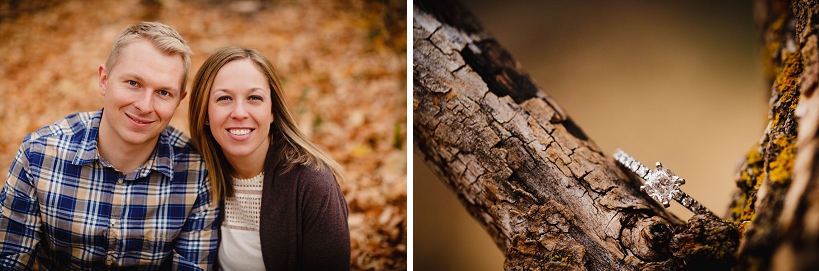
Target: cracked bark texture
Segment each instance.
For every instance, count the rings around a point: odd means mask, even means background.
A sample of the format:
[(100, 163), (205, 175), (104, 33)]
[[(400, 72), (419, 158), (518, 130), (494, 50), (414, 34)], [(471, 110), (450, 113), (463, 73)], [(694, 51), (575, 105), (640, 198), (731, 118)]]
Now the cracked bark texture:
[(733, 225), (712, 217), (694, 216), (687, 223), (674, 216), (639, 190), (640, 182), (635, 175), (618, 166), (611, 157), (601, 151), (548, 95), (537, 87), (513, 59), (464, 7), (451, 1), (414, 1), (413, 24), (413, 134), (416, 145), (433, 171), (453, 190), (470, 214), (483, 226), (506, 257), (505, 270), (530, 270), (564, 268), (570, 270), (665, 270), (701, 268), (726, 269), (734, 264), (733, 256), (739, 235)]

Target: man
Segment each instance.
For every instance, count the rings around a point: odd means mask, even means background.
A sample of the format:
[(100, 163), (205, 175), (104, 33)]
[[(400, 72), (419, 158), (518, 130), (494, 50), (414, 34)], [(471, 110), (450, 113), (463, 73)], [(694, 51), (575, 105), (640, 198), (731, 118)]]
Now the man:
[(107, 61), (98, 70), (100, 92), (104, 98), (103, 110), (74, 114), (27, 135), (18, 151), (0, 196), (0, 269), (31, 270), (36, 257), (40, 270), (138, 269), (143, 270), (209, 270), (217, 254), (217, 229), (214, 222), (218, 214), (216, 204), (212, 204), (204, 161), (193, 149), (188, 137), (168, 124), (181, 100), (186, 96), (185, 85), (190, 63), (190, 49), (176, 31), (164, 24), (143, 22), (123, 30), (115, 41)]

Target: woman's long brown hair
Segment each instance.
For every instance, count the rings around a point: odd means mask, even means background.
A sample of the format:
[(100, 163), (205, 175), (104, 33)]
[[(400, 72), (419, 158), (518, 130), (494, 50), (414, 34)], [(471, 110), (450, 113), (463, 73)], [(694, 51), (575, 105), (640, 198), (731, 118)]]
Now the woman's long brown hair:
[(192, 86), (189, 110), (189, 126), (192, 142), (195, 147), (203, 156), (208, 168), (210, 181), (213, 190), (214, 202), (218, 202), (223, 197), (234, 197), (233, 180), (234, 169), (227, 160), (221, 148), (215, 140), (206, 121), (208, 117), (208, 103), (213, 82), (219, 70), (228, 62), (243, 59), (250, 59), (268, 79), (272, 102), (271, 112), (274, 116), (274, 121), (271, 126), (268, 134), (273, 150), (279, 152), (276, 159), (283, 170), (278, 173), (288, 172), (295, 165), (308, 165), (313, 164), (318, 168), (324, 166), (328, 167), (338, 182), (345, 182), (345, 177), (340, 165), (314, 145), (298, 128), (291, 114), (276, 71), (267, 59), (259, 52), (253, 49), (234, 46), (218, 49), (205, 61), (195, 75)]

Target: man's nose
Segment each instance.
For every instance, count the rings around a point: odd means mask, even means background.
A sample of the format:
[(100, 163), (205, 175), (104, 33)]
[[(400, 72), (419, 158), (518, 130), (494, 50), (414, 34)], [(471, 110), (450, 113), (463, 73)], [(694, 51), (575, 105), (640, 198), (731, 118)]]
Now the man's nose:
[(134, 107), (143, 113), (151, 112), (153, 109), (153, 94), (152, 96), (153, 91), (149, 90), (146, 90), (139, 94), (139, 95), (134, 103)]

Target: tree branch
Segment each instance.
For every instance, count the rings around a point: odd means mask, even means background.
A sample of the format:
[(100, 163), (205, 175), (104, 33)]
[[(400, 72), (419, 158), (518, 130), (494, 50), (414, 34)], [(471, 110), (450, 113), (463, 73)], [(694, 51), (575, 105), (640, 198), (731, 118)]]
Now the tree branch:
[(634, 174), (625, 171), (597, 147), (553, 100), (536, 86), (509, 53), (477, 23), (477, 19), (456, 2), (416, 1), (414, 9), (413, 102), (414, 119), (413, 134), (416, 144), (428, 164), (457, 195), (468, 211), (487, 231), (506, 256), (505, 269), (510, 270), (528, 270), (538, 268), (561, 268), (598, 270), (655, 268), (674, 269), (702, 266), (726, 268), (732, 264), (738, 236), (734, 226), (712, 217), (695, 216), (685, 224), (639, 190), (641, 183)]

